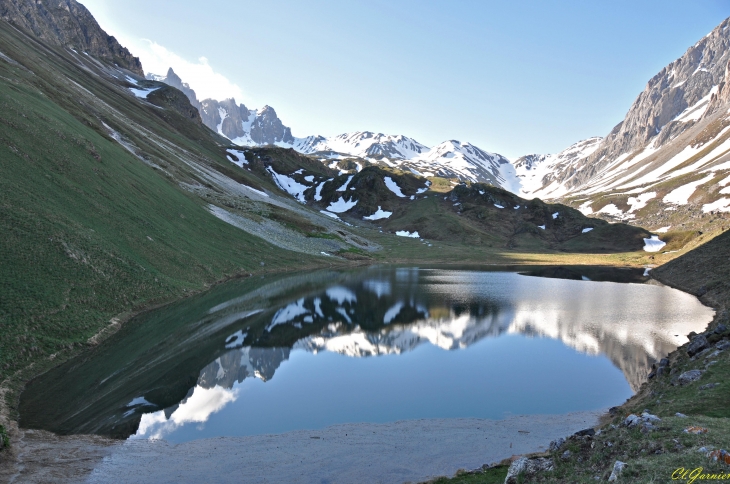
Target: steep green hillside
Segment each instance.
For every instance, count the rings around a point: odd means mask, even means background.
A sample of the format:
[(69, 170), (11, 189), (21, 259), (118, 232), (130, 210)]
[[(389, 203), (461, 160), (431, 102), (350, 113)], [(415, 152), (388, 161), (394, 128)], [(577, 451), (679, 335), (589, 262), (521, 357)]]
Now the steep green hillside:
[[(0, 349), (0, 381), (35, 357), (52, 354), (85, 342), (114, 316), (151, 303), (179, 297), (188, 291), (232, 275), (266, 269), (281, 268), (303, 263), (296, 255), (273, 246), (211, 216), (200, 199), (181, 189), (176, 179), (187, 177), (192, 183), (196, 174), (158, 140), (175, 143), (179, 149), (223, 172), (235, 169), (223, 157), (216, 135), (171, 110), (163, 110), (141, 101), (99, 77), (103, 69), (87, 58), (88, 64), (73, 64), (82, 55), (42, 46), (0, 21), (0, 195)], [(137, 157), (112, 138), (104, 125), (115, 126), (130, 146), (137, 146)], [(145, 126), (146, 138), (127, 129), (127, 125)]]

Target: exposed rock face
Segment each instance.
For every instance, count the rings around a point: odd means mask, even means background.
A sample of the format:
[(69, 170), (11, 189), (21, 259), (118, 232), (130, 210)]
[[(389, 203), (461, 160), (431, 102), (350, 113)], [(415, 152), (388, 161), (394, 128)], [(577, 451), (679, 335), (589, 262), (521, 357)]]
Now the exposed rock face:
[[(684, 121), (674, 120), (678, 115), (704, 98), (712, 95), (711, 91), (724, 81), (727, 62), (730, 57), (730, 19), (726, 19), (709, 34), (687, 50), (684, 55), (664, 68), (648, 82), (644, 90), (633, 103), (624, 120), (615, 127), (603, 141), (597, 150), (578, 167), (575, 176), (568, 184), (572, 187), (587, 182), (593, 174), (599, 171), (622, 154), (631, 153), (644, 147), (657, 136), (660, 145), (669, 140), (695, 124), (694, 120)], [(568, 172), (562, 176), (571, 176)]]
[(82, 51), (100, 59), (116, 64), (140, 75), (144, 75), (140, 61), (101, 28), (91, 14), (85, 7), (74, 0), (0, 0), (0, 18), (36, 36), (46, 42)]
[(147, 77), (158, 81), (163, 82), (183, 92), (188, 98), (191, 105), (200, 110), (201, 105), (197, 98), (195, 91), (188, 84), (183, 82), (180, 77), (176, 74), (172, 68), (169, 69), (165, 77), (149, 76)]
[[(634, 187), (645, 186), (650, 193), (657, 183), (676, 179), (671, 183), (666, 183), (660, 191), (653, 190), (661, 198), (669, 192), (673, 183), (675, 188), (688, 182), (680, 177), (688, 173), (707, 172), (726, 154), (719, 151), (710, 155), (709, 151), (693, 169), (683, 171), (679, 154), (689, 147), (698, 152), (714, 143), (721, 143), (727, 139), (727, 133), (721, 130), (729, 123), (727, 106), (730, 102), (730, 88), (726, 81), (730, 59), (730, 19), (726, 19), (711, 32), (687, 50), (683, 56), (668, 65), (652, 78), (630, 107), (624, 119), (602, 140), (591, 149), (577, 150), (574, 156), (557, 162), (548, 157), (543, 160), (540, 155), (528, 155), (515, 162), (518, 175), (522, 180), (521, 195), (548, 199), (560, 199), (567, 196), (583, 199), (588, 213), (599, 213), (608, 204), (601, 197), (608, 194), (621, 194)], [(625, 197), (620, 201), (624, 208), (604, 211), (608, 215), (624, 220), (647, 216), (634, 214), (637, 210)], [(704, 212), (712, 211), (716, 200), (708, 198), (702, 202), (708, 205)], [(655, 224), (661, 221), (647, 220), (639, 223)]]
[(231, 98), (221, 101), (206, 99), (201, 102), (201, 116), (204, 124), (211, 129), (242, 145), (266, 145), (280, 143), (292, 144), (295, 140), (289, 127), (284, 126), (273, 108), (266, 106), (259, 110), (250, 110), (243, 104), (237, 105), (235, 99)]
[(257, 114), (255, 119), (251, 125), (250, 136), (253, 141), (258, 144), (273, 144), (278, 142), (289, 143), (293, 143), (294, 141), (290, 128), (284, 126), (278, 117), (274, 109), (269, 106), (264, 106)]

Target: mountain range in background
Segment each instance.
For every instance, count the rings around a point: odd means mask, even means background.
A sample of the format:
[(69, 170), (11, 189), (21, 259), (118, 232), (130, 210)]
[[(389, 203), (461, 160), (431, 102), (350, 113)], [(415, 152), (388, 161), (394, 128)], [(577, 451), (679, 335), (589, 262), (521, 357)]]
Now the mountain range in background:
[(634, 102), (623, 120), (605, 137), (595, 137), (580, 141), (556, 154), (529, 154), (512, 161), (499, 154), (486, 151), (469, 143), (451, 140), (429, 147), (407, 136), (360, 131), (329, 137), (314, 135), (298, 138), (285, 126), (271, 107), (253, 110), (231, 99), (198, 101), (193, 90), (170, 69), (166, 76), (147, 75), (152, 79), (167, 83), (183, 91), (200, 111), (204, 125), (241, 146), (275, 145), (318, 157), (322, 160), (355, 158), (358, 165), (378, 164), (409, 171), (417, 175), (453, 178), (461, 181), (487, 183), (504, 188), (523, 197), (564, 201), (589, 214), (612, 220), (630, 220), (658, 228), (667, 221), (662, 212), (679, 210), (687, 213), (683, 220), (709, 213), (730, 211), (730, 198), (723, 197), (730, 189), (730, 132), (725, 128), (730, 122), (727, 105), (730, 95), (726, 82), (730, 36), (728, 19), (654, 76)]
[(410, 171), (416, 175), (456, 178), (464, 181), (483, 182), (515, 191), (520, 188), (514, 169), (506, 157), (485, 151), (473, 145), (454, 140), (445, 141), (431, 148), (407, 136), (360, 131), (328, 137), (312, 135), (301, 138), (292, 136), (291, 130), (283, 124), (272, 107), (266, 106), (257, 110), (248, 108), (243, 104), (237, 104), (233, 98), (220, 101), (212, 99), (198, 100), (194, 91), (170, 68), (165, 76), (148, 73), (147, 79), (163, 82), (179, 89), (187, 95), (192, 105), (199, 109), (204, 124), (214, 131), (230, 139), (232, 143), (242, 146), (256, 146), (273, 145), (294, 149), (302, 154), (314, 155), (325, 161), (329, 159), (358, 158), (364, 162), (357, 165), (375, 163)]

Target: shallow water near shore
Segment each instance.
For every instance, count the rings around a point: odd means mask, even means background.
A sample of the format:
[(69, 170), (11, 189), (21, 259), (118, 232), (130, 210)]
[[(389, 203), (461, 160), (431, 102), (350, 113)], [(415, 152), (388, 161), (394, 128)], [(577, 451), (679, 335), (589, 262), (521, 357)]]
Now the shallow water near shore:
[(714, 314), (694, 297), (670, 288), (640, 283), (644, 271), (610, 270), (603, 268), (547, 268), (503, 271), (373, 267), (359, 270), (325, 271), (234, 282), (136, 318), (102, 345), (32, 381), (21, 397), (20, 425), (64, 434), (91, 433), (131, 439), (161, 438), (178, 443), (202, 438), (270, 434), (359, 422), (380, 423), (417, 419), (475, 418), (499, 419), (513, 415), (561, 414), (597, 410), (622, 403), (643, 382), (652, 363), (686, 341), (686, 333), (703, 329)]

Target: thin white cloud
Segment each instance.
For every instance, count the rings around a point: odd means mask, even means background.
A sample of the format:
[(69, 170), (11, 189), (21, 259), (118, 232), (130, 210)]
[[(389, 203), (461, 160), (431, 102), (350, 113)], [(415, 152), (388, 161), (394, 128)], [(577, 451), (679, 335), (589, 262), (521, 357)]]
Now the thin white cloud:
[(130, 50), (141, 60), (145, 73), (151, 73), (159, 75), (165, 75), (171, 66), (177, 75), (194, 89), (199, 100), (211, 98), (220, 100), (233, 97), (240, 103), (244, 98), (243, 92), (240, 87), (213, 69), (208, 62), (207, 58), (201, 57), (195, 62), (191, 62), (156, 42), (146, 39), (139, 39)]

